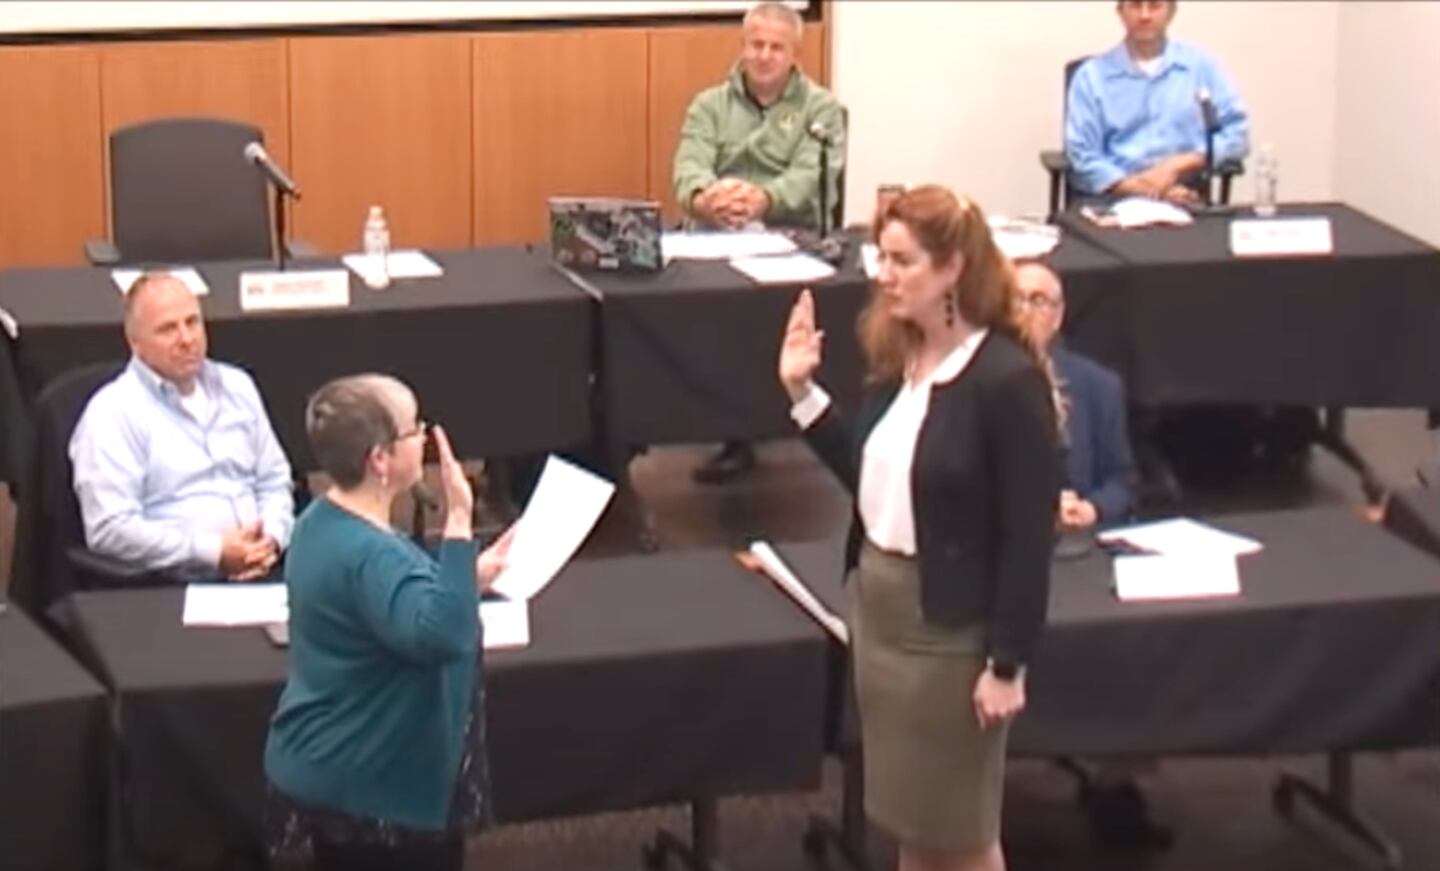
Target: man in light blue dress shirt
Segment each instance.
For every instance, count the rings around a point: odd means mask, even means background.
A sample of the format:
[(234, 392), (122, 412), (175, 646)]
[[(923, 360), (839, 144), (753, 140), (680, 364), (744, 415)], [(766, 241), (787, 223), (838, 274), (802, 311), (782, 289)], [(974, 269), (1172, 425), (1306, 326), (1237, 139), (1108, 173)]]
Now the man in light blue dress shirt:
[(150, 273), (135, 281), (126, 298), (125, 331), (133, 356), (125, 370), (91, 397), (68, 446), (88, 548), (126, 564), (188, 580), (254, 580), (272, 575), (294, 524), (291, 469), (274, 433), (253, 379), (236, 367), (208, 360), (205, 328), (197, 298), (183, 282), (165, 273)]
[(1175, 0), (1121, 0), (1116, 7), (1127, 34), (1123, 43), (1088, 60), (1076, 70), (1068, 91), (1065, 125), (1065, 146), (1074, 187), (1083, 193), (1162, 198), (1179, 203), (1193, 203), (1199, 196), (1188, 182), (1205, 168), (1206, 127), (1201, 105), (1202, 93), (1213, 103), (1218, 130), (1214, 138), (1214, 163), (1243, 158), (1249, 150), (1249, 126), (1246, 112), (1236, 90), (1210, 57), (1194, 47), (1168, 39), (1166, 31), (1176, 12)]

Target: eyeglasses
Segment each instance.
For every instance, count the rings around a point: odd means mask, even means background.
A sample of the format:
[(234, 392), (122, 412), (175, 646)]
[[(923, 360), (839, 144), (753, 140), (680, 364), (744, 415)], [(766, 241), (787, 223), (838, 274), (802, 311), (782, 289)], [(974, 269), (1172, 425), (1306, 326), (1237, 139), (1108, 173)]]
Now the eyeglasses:
[(417, 420), (415, 427), (408, 431), (398, 434), (394, 439), (396, 442), (417, 436), (426, 437), (431, 425), (427, 422), (423, 420)]
[(1047, 308), (1058, 309), (1064, 306), (1063, 299), (1049, 296), (1041, 291), (1028, 294), (1021, 294), (1016, 298), (1020, 305), (1032, 308)]

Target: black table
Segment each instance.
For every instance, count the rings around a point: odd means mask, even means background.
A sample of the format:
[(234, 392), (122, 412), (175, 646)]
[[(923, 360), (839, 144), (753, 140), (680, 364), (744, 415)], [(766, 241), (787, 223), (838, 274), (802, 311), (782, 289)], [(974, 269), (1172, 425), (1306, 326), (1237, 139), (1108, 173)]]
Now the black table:
[(9, 871), (74, 871), (100, 868), (103, 862), (106, 767), (106, 705), (102, 687), (18, 609), (8, 605), (0, 615), (0, 863)]
[[(586, 275), (601, 295), (601, 359), (606, 436), (616, 444), (650, 444), (775, 437), (794, 433), (786, 398), (776, 376), (776, 361), (789, 310), (802, 286), (762, 286), (720, 261), (673, 261), (660, 273)], [(815, 295), (817, 322), (829, 337), (819, 379), (841, 399), (858, 395), (863, 367), (855, 337), (855, 322), (866, 300), (868, 284), (858, 267), (851, 265), (830, 278), (810, 285)]]
[[(813, 788), (819, 783), (827, 645), (816, 628), (722, 552), (694, 553), (573, 563), (532, 606), (532, 646), (487, 654), (490, 756), (498, 817), (510, 821), (611, 810), (737, 793)], [(263, 788), (261, 759), (266, 727), (284, 677), (285, 657), (256, 629), (187, 629), (180, 626), (181, 589), (81, 593), (75, 600), (78, 641), (90, 648), (114, 694), (128, 795), (126, 826), (131, 849), (142, 855), (169, 855), (195, 844), (254, 845), (258, 840)]]
[[(1353, 208), (1337, 203), (1284, 205), (1282, 217), (1323, 216), (1331, 220), (1335, 253), (1322, 257), (1235, 258), (1228, 250), (1229, 216), (1201, 216), (1188, 228), (1105, 229), (1072, 212), (1057, 217), (1064, 230), (1119, 258), (1129, 276), (1122, 316), (1106, 319), (1124, 326), (1127, 362), (1121, 369), (1131, 398), (1145, 404), (1204, 402), (1289, 403), (1316, 406), (1428, 407), (1440, 405), (1440, 341), (1440, 251)], [(1114, 364), (1121, 356), (1101, 355)]]
[[(1027, 681), (1029, 707), (1013, 729), (1009, 744), (1015, 754), (1043, 756), (1331, 754), (1331, 783), (1326, 791), (1287, 775), (1277, 788), (1276, 801), (1286, 811), (1298, 792), (1380, 852), (1399, 862), (1394, 847), (1353, 813), (1348, 752), (1440, 745), (1440, 562), (1339, 507), (1287, 512), (1237, 515), (1213, 521), (1222, 528), (1256, 538), (1265, 545), (1260, 553), (1240, 558), (1241, 597), (1206, 601), (1122, 603), (1112, 594), (1110, 558), (1100, 552), (1053, 564), (1049, 620)], [(780, 546), (781, 555), (833, 610), (844, 614), (840, 540)], [(832, 739), (842, 751), (855, 740), (848, 716)], [(832, 706), (845, 697), (844, 685), (831, 687)], [(833, 669), (832, 681), (841, 682), (843, 670)]]
[[(396, 281), (390, 289), (373, 292), (351, 274), (351, 304), (346, 308), (246, 314), (239, 309), (238, 283), (241, 272), (273, 268), (268, 262), (214, 262), (197, 266), (212, 291), (203, 301), (212, 357), (247, 368), (258, 382), (280, 439), (297, 468), (311, 469), (303, 426), (303, 406), (310, 392), (335, 376), (376, 370), (401, 377), (415, 389), (426, 419), (444, 424), (462, 456), (500, 456), (583, 443), (590, 428), (591, 303), (538, 254), (517, 247), (432, 253), (445, 272), (443, 277)], [(41, 385), (72, 367), (129, 357), (121, 330), (122, 300), (105, 268), (0, 270), (0, 304), (21, 324), (17, 355), (29, 383)], [(337, 260), (295, 261), (290, 268), (344, 268)]]

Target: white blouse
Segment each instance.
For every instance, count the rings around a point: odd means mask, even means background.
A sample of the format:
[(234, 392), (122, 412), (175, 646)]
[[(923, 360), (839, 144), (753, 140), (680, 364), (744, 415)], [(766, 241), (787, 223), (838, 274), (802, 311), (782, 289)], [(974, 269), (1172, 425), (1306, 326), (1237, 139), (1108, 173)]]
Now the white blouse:
[[(959, 345), (927, 377), (917, 381), (907, 377), (890, 405), (870, 433), (864, 445), (858, 485), (858, 509), (867, 538), (877, 547), (885, 551), (913, 556), (916, 552), (911, 482), (911, 468), (919, 432), (928, 411), (932, 386), (951, 382), (962, 373), (988, 332), (983, 329), (973, 333)], [(832, 403), (829, 394), (812, 381), (802, 398), (792, 406), (791, 417), (803, 429), (809, 429)]]

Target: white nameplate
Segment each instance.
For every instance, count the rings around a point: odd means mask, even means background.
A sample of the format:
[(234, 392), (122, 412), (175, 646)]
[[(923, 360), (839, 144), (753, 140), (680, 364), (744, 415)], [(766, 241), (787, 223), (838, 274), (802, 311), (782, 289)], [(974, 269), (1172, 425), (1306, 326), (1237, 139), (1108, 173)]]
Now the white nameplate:
[(1252, 219), (1237, 219), (1230, 223), (1230, 252), (1237, 257), (1255, 257), (1309, 255), (1329, 255), (1333, 253), (1332, 224), (1327, 217), (1312, 218)]
[(242, 311), (256, 311), (346, 307), (350, 304), (349, 272), (343, 269), (285, 272), (246, 272), (240, 276), (240, 303)]

